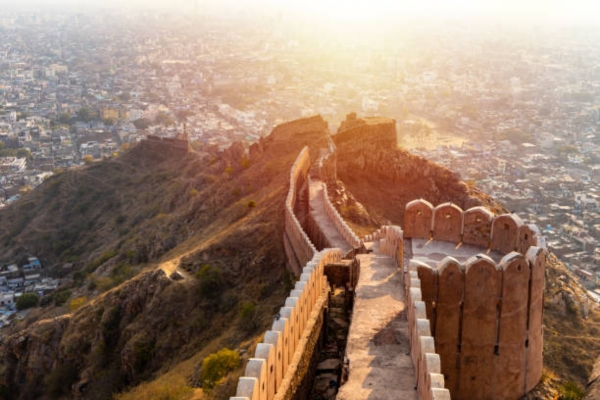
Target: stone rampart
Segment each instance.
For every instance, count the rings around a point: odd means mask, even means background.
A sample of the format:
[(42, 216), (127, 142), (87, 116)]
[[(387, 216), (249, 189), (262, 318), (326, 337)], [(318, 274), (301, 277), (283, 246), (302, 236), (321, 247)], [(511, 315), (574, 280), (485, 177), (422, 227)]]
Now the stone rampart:
[(304, 265), (310, 261), (317, 252), (317, 250), (302, 227), (300, 222), (294, 212), (298, 199), (298, 192), (304, 185), (307, 180), (310, 167), (310, 159), (308, 147), (305, 147), (300, 153), (291, 169), (290, 176), (290, 186), (285, 206), (285, 221), (284, 246), (288, 262), (292, 271), (299, 276)]
[(337, 132), (333, 138), (337, 145), (349, 142), (358, 142), (367, 143), (383, 149), (395, 149), (397, 145), (396, 124), (396, 120), (379, 117), (371, 117), (357, 118), (355, 113), (348, 115), (346, 120), (342, 122)]
[(435, 267), (413, 260), (410, 264), (407, 285), (408, 292), (413, 296), (414, 289), (418, 289), (426, 316), (431, 323), (430, 328), (440, 360), (447, 387), (455, 399), (517, 399), (533, 388), (541, 378), (543, 335), (542, 329), (545, 253), (542, 248), (531, 246), (526, 255), (515, 252), (508, 253), (498, 264), (484, 254), (474, 255), (462, 264), (452, 257), (446, 257)]
[(291, 400), (308, 372), (313, 352), (317, 346), (324, 320), (324, 311), (328, 305), (329, 287), (324, 273), (325, 265), (341, 262), (342, 255), (340, 249), (326, 249), (314, 255), (312, 259), (303, 269), (300, 278), (276, 317), (270, 330), (266, 332), (263, 340), (257, 347), (253, 358), (249, 359), (244, 376), (238, 382), (236, 397), (229, 398), (233, 400)]
[(346, 241), (352, 248), (356, 249), (361, 247), (363, 243), (343, 219), (339, 213), (335, 208), (329, 199), (326, 185), (327, 184), (323, 183), (323, 189), (322, 193), (325, 206), (325, 210), (328, 216), (335, 226), (338, 231)]
[[(506, 255), (497, 263), (484, 253), (474, 255), (462, 264), (452, 257), (446, 257), (434, 267), (415, 260), (410, 261), (409, 274), (406, 278), (406, 291), (412, 296), (417, 289), (434, 339), (446, 385), (455, 399), (517, 399), (536, 386), (541, 377), (543, 336), (542, 329), (545, 250), (536, 246), (539, 230), (534, 226), (525, 225), (519, 217), (513, 214), (494, 216), (488, 211), (479, 207), (462, 212), (459, 207), (448, 203), (434, 207), (422, 199), (407, 204), (404, 236), (476, 245), (487, 251), (493, 250)], [(432, 226), (429, 234), (417, 225)], [(414, 319), (414, 312), (408, 315)]]
[(408, 238), (423, 239), (428, 239), (473, 245), (507, 254), (513, 251), (525, 254), (528, 248), (538, 244), (539, 229), (534, 225), (526, 225), (517, 214), (506, 214), (495, 216), (489, 211), (482, 207), (475, 207), (464, 211), (456, 205), (451, 203), (444, 203), (435, 207), (426, 200), (419, 199), (409, 202), (406, 206), (404, 224), (404, 236)]
[(415, 371), (415, 385), (420, 400), (428, 400), (439, 399), (450, 400), (450, 392), (445, 386), (445, 380), (441, 368), (441, 357), (436, 351), (436, 345), (431, 330), (431, 323), (427, 317), (426, 312), (426, 305), (422, 300), (422, 296), (419, 279), (414, 275), (409, 281), (407, 295), (407, 315), (409, 326), (410, 351)]
[(270, 136), (270, 140), (281, 141), (287, 141), (295, 137), (299, 131), (304, 133), (311, 132), (323, 132), (328, 130), (328, 124), (319, 114), (314, 116), (300, 119), (283, 123), (274, 128)]
[[(543, 247), (537, 247), (541, 232), (535, 225), (527, 225), (515, 214), (495, 215), (480, 206), (464, 211), (450, 202), (435, 207), (425, 200), (416, 200), (407, 204), (405, 212), (404, 237), (449, 242), (480, 247), (483, 253), (473, 255), (462, 263), (448, 256), (434, 266), (412, 259), (404, 282), (410, 305), (408, 312), (412, 349), (418, 353), (424, 345), (419, 342), (419, 328), (426, 332), (424, 321), (420, 321), (424, 314), (429, 332), (433, 338), (445, 384), (454, 399), (517, 399), (532, 389), (541, 380), (543, 334), (542, 330), (545, 253)], [(413, 353), (419, 383), (430, 377), (420, 365), (423, 357)], [(487, 255), (491, 250), (506, 255), (497, 263)]]

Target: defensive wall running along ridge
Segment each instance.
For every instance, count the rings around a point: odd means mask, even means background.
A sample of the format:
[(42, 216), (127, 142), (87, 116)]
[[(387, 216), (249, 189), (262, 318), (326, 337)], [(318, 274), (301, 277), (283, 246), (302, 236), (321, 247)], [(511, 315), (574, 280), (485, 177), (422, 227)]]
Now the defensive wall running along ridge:
[[(542, 237), (537, 226), (526, 224), (515, 214), (495, 215), (480, 206), (463, 211), (451, 202), (435, 206), (424, 200), (415, 200), (406, 205), (404, 227), (386, 226), (360, 240), (342, 219), (328, 199), (323, 181), (323, 200), (327, 217), (353, 249), (365, 251), (368, 242), (377, 242), (376, 251), (394, 260), (402, 279), (398, 292), (379, 294), (398, 298), (406, 292), (408, 332), (397, 332), (410, 338), (410, 351), (415, 373), (413, 379), (418, 398), (443, 400), (456, 399), (517, 399), (535, 386), (542, 377), (542, 330), (544, 277), (546, 256)], [(328, 305), (329, 287), (324, 271), (327, 265), (341, 263), (341, 249), (326, 249), (318, 252), (296, 215), (299, 199), (310, 186), (310, 159), (307, 147), (299, 155), (290, 172), (290, 189), (286, 200), (284, 244), (289, 266), (300, 278), (256, 350), (254, 357), (249, 360), (243, 377), (239, 379), (235, 400), (299, 399), (297, 393), (307, 372), (320, 335)], [(321, 160), (317, 165), (320, 175), (335, 175), (335, 166), (324, 168)], [(331, 152), (323, 151), (321, 159), (331, 160)], [(352, 365), (347, 365), (348, 371), (352, 375)]]
[(285, 216), (284, 247), (288, 262), (293, 272), (297, 275), (301, 273), (302, 269), (313, 257), (317, 252), (317, 250), (304, 230), (294, 211), (297, 205), (300, 190), (308, 190), (306, 184), (310, 167), (310, 157), (308, 147), (304, 147), (300, 153), (291, 169), (290, 176), (290, 186), (285, 206)]

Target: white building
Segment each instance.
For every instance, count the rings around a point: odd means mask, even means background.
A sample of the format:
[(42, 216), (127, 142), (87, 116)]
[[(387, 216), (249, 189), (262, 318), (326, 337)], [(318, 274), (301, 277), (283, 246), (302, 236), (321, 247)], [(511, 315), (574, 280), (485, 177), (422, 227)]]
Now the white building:
[(0, 158), (0, 174), (2, 175), (23, 173), (26, 169), (26, 159), (24, 158), (8, 157)]

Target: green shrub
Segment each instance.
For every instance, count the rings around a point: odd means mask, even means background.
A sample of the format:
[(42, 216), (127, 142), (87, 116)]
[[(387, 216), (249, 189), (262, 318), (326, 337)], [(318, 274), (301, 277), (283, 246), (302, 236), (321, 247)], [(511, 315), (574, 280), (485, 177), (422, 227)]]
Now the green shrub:
[(239, 314), (240, 318), (240, 323), (243, 329), (248, 332), (252, 331), (258, 327), (258, 319), (259, 313), (257, 308), (255, 304), (251, 302), (246, 302), (242, 304)]
[(201, 269), (194, 275), (199, 281), (199, 291), (201, 296), (210, 299), (215, 299), (220, 297), (222, 289), (224, 288), (225, 282), (223, 275), (220, 269), (206, 264), (201, 267)]
[(572, 381), (567, 381), (558, 388), (559, 395), (558, 400), (583, 400), (585, 396), (585, 392), (576, 382)]
[(229, 372), (235, 369), (239, 365), (240, 359), (239, 354), (235, 351), (230, 350), (226, 348), (224, 348), (215, 353), (211, 354), (203, 360), (201, 374), (201, 380), (203, 389), (211, 389)]
[(256, 307), (254, 303), (248, 302), (244, 302), (246, 303), (243, 303), (241, 308), (240, 311), (240, 318), (245, 319), (251, 319), (255, 313), (256, 311)]
[(52, 303), (57, 306), (61, 306), (68, 300), (72, 293), (72, 290), (62, 290), (53, 293), (44, 297), (40, 299), (40, 305), (44, 306), (48, 305)]
[(37, 305), (39, 301), (39, 297), (37, 294), (33, 293), (24, 293), (18, 298), (16, 302), (16, 306), (17, 310), (22, 310), (33, 307)]

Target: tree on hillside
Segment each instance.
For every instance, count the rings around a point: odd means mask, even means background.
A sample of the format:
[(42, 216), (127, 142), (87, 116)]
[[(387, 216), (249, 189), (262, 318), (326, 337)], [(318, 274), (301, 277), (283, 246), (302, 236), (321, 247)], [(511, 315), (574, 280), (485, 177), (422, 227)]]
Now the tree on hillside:
[(33, 307), (37, 305), (39, 300), (39, 296), (37, 294), (33, 293), (24, 293), (18, 298), (16, 302), (16, 307), (18, 311)]

